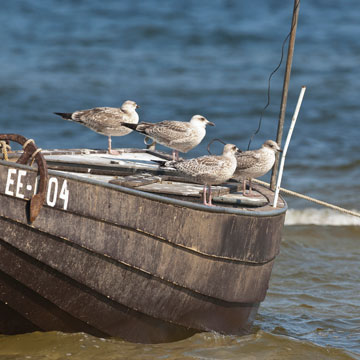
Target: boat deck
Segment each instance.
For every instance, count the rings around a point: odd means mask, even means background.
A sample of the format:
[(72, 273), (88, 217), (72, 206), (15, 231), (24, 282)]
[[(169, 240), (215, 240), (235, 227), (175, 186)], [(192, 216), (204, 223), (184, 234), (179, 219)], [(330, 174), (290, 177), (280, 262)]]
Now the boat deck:
[[(58, 150), (48, 150), (43, 151), (49, 169), (55, 170), (83, 178), (90, 179), (152, 193), (161, 194), (173, 198), (195, 202), (201, 202), (203, 190), (203, 185), (188, 182), (178, 176), (175, 170), (161, 166), (156, 162), (167, 160), (171, 158), (167, 153), (144, 149), (117, 149), (120, 155), (111, 155), (101, 150), (80, 149)], [(242, 206), (252, 208), (268, 207), (272, 199), (272, 193), (264, 187), (253, 185), (254, 197), (243, 196), (241, 183), (232, 180), (219, 186), (212, 186), (213, 196), (213, 203), (229, 207), (237, 207)], [(278, 207), (283, 207), (284, 203), (280, 202)]]

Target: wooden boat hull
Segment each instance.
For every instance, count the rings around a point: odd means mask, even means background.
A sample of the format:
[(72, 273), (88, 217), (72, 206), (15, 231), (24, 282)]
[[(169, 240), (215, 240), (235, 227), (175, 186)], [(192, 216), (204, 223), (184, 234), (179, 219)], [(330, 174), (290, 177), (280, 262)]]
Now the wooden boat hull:
[[(202, 331), (214, 331), (226, 334), (248, 334), (260, 303), (265, 297), (274, 261), (279, 250), (286, 209), (285, 202), (280, 209), (268, 209), (263, 212), (221, 207), (213, 208), (122, 187), (49, 171), (49, 182), (46, 203), (34, 223), (29, 223), (28, 200), (34, 192), (37, 171), (26, 166), (0, 161), (0, 332), (10, 334), (39, 330), (58, 330), (66, 332), (82, 331), (99, 336), (117, 336), (129, 341), (150, 343), (175, 341)], [(268, 191), (266, 196), (271, 197), (272, 193)]]

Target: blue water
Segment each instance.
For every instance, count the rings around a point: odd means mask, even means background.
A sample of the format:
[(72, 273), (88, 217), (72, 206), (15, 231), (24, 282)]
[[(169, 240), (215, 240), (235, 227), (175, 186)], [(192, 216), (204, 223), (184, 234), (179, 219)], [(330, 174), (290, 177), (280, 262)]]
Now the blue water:
[[(202, 114), (215, 123), (216, 128), (209, 128), (205, 141), (185, 157), (199, 156), (206, 153), (207, 142), (217, 137), (246, 149), (250, 137), (257, 127), (261, 111), (267, 102), (268, 77), (280, 60), (282, 42), (289, 31), (293, 3), (278, 0), (238, 1), (233, 0), (193, 1), (149, 0), (145, 1), (47, 0), (6, 0), (1, 3), (0, 62), (0, 132), (15, 132), (34, 139), (41, 148), (93, 147), (107, 148), (107, 139), (78, 124), (67, 122), (54, 115), (54, 111), (67, 112), (99, 106), (120, 106), (124, 100), (131, 99), (140, 105), (140, 120), (154, 122), (168, 119), (188, 121), (193, 114)], [(360, 1), (311, 0), (301, 2), (285, 127), (285, 137), (302, 84), (307, 88), (286, 160), (282, 186), (350, 209), (360, 211), (360, 132), (359, 128), (360, 108)], [(289, 207), (302, 210), (302, 221), (292, 218), (292, 223), (303, 224), (299, 228), (290, 226), (285, 230), (283, 252), (291, 251), (290, 262), (283, 255), (276, 264), (267, 300), (260, 309), (260, 331), (284, 335), (290, 343), (293, 337), (318, 345), (360, 352), (355, 334), (360, 331), (360, 306), (358, 278), (331, 276), (341, 268), (347, 267), (349, 274), (358, 272), (359, 256), (359, 223), (345, 219), (334, 233), (326, 225), (339, 224), (337, 213), (320, 212), (316, 225), (306, 225), (314, 219), (313, 205), (304, 201), (288, 198)], [(257, 149), (267, 138), (275, 139), (283, 79), (285, 61), (271, 81), (271, 104), (265, 112), (260, 133), (254, 138), (251, 147)], [(129, 136), (113, 138), (113, 147), (143, 147), (143, 136), (132, 132)], [(306, 262), (315, 252), (319, 276), (305, 277)], [(298, 274), (290, 284), (280, 285), (288, 266), (294, 266)], [(298, 305), (303, 313), (303, 317), (276, 304), (279, 296), (289, 307)], [(309, 310), (313, 299), (302, 298), (302, 291), (309, 292), (318, 299), (319, 311)], [(346, 251), (355, 257), (350, 262), (336, 245), (344, 244)], [(322, 298), (329, 286), (335, 286), (334, 297)], [(341, 336), (340, 330), (347, 332), (346, 341), (338, 341), (329, 333)], [(341, 303), (345, 291), (348, 306), (344, 312), (336, 304)], [(322, 255), (325, 243), (336, 261)], [(213, 152), (220, 152), (220, 145), (214, 145)], [(265, 341), (278, 343), (278, 336)], [(306, 254), (301, 264), (295, 260)], [(321, 324), (312, 328), (313, 321)]]

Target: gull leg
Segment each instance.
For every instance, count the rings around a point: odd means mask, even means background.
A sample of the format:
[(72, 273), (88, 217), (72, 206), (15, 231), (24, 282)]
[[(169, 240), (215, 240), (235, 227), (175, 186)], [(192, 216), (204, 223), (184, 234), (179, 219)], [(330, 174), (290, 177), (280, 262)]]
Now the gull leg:
[(207, 205), (210, 206), (216, 206), (212, 204), (212, 194), (211, 185), (209, 185), (209, 201)]
[(119, 153), (118, 151), (112, 150), (111, 145), (112, 143), (111, 136), (108, 136), (108, 153), (114, 155), (118, 155)]
[(249, 192), (248, 196), (255, 197), (260, 197), (263, 195), (257, 194), (252, 193), (252, 182), (251, 180), (253, 179), (249, 179)]
[(178, 161), (179, 159), (179, 152), (177, 150), (173, 150), (173, 154), (172, 152), (173, 157), (173, 161)]
[(242, 185), (243, 187), (243, 196), (247, 196), (246, 193), (246, 178), (244, 178), (243, 181)]
[(207, 186), (205, 183), (203, 190), (203, 203), (204, 205), (208, 205), (206, 200)]
[(248, 179), (249, 183), (249, 191), (250, 192), (246, 193), (246, 179), (244, 179), (243, 184), (243, 196), (250, 197), (251, 197), (252, 193), (252, 190), (251, 179), (252, 178)]
[[(210, 184), (208, 187), (205, 183), (203, 190), (203, 204), (207, 206), (216, 206), (212, 204), (212, 192)], [(207, 202), (207, 186), (209, 189), (209, 197), (208, 195), (209, 200)]]

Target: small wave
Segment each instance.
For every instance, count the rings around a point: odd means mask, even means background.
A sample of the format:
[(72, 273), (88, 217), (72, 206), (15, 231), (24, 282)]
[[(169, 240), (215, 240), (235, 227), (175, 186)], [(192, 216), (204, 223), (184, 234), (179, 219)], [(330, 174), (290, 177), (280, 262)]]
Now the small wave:
[[(285, 225), (289, 226), (294, 225), (310, 225), (333, 226), (360, 226), (360, 218), (333, 210), (327, 209), (306, 208), (304, 209), (289, 209), (286, 214)], [(357, 212), (359, 210), (353, 210)]]

